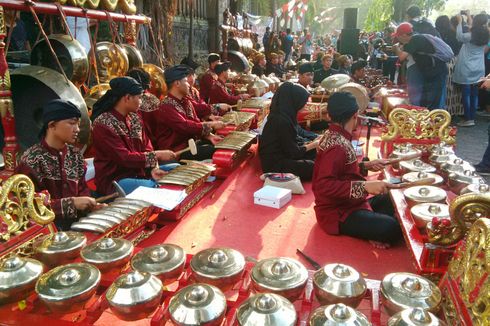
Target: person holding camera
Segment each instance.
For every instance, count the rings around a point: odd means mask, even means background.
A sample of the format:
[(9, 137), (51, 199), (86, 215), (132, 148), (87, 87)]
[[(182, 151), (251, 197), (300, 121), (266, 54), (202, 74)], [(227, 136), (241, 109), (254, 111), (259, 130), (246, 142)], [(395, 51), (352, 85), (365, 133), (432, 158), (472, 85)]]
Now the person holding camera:
[(487, 26), (488, 18), (486, 14), (481, 14), (475, 15), (473, 19), (468, 11), (464, 11), (471, 32), (467, 33), (463, 33), (463, 16), (457, 15), (458, 24), (456, 32), (458, 41), (464, 43), (457, 57), (454, 71), (453, 82), (462, 85), (462, 95), (464, 111), (464, 121), (457, 124), (461, 127), (470, 127), (475, 125), (475, 118), (478, 105), (478, 84), (481, 78), (485, 76), (485, 65), (484, 61), (485, 49), (489, 41), (490, 33)]

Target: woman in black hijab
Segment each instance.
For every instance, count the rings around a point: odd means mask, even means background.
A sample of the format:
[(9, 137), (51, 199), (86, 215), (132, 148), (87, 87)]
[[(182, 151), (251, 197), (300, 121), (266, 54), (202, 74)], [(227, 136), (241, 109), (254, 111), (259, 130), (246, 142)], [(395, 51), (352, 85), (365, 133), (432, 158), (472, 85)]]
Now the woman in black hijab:
[(318, 141), (314, 141), (304, 145), (299, 146), (297, 142), (297, 114), (307, 103), (309, 97), (309, 93), (302, 85), (286, 82), (279, 87), (272, 100), (271, 107), (259, 144), (259, 154), (264, 172), (269, 172), (292, 173), (300, 177), (302, 181), (311, 180), (313, 172), (314, 162), (308, 158), (307, 152), (316, 149), (318, 145)]

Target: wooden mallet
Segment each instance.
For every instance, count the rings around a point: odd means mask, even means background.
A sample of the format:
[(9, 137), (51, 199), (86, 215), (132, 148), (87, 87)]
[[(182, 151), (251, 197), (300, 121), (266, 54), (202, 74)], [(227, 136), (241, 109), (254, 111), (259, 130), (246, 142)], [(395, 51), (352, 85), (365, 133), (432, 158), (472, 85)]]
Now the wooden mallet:
[(190, 151), (192, 155), (197, 155), (197, 148), (194, 138), (193, 140), (192, 138), (188, 140), (188, 147), (183, 149), (176, 152), (175, 153), (176, 156), (180, 156), (181, 154), (185, 152)]
[(402, 161), (406, 161), (416, 159), (421, 157), (422, 155), (422, 153), (416, 153), (404, 157), (393, 159), (389, 159), (387, 163), (384, 164), (386, 165), (390, 165), (398, 163)]
[(233, 105), (231, 105), (231, 106), (232, 111), (235, 107), (237, 111), (241, 111), (243, 105), (243, 101), (242, 100), (238, 100), (237, 104)]
[(97, 198), (95, 199), (96, 203), (102, 203), (115, 198), (122, 197), (126, 197), (126, 193), (125, 192), (119, 185), (116, 181), (113, 181), (112, 183), (116, 191), (115, 193)]
[(417, 186), (422, 186), (431, 185), (436, 181), (435, 178), (425, 178), (410, 182), (405, 182), (397, 184), (388, 184), (387, 188), (392, 189), (402, 189)]

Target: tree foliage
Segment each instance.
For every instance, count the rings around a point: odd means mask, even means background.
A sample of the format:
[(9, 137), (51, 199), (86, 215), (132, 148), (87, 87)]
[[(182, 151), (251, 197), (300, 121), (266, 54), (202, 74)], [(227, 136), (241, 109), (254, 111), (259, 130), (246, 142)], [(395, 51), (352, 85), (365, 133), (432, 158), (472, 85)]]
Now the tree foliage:
[(379, 31), (384, 29), (391, 21), (400, 22), (404, 20), (406, 9), (410, 6), (414, 4), (418, 5), (422, 10), (425, 17), (429, 16), (433, 10), (438, 10), (444, 7), (447, 0), (373, 0), (369, 9), (367, 18), (364, 25), (366, 30), (371, 31)]

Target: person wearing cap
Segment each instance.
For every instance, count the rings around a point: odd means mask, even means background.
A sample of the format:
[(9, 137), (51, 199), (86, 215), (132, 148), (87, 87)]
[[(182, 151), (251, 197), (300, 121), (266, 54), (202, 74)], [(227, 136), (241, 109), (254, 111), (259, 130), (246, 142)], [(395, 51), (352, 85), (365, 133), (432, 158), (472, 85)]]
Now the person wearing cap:
[(117, 181), (127, 194), (140, 186), (154, 188), (157, 184), (156, 180), (160, 179), (165, 172), (159, 169), (159, 162), (167, 161), (175, 159), (175, 153), (168, 150), (154, 150), (138, 111), (141, 104), (141, 97), (144, 91), (143, 87), (132, 77), (117, 77), (110, 81), (110, 89), (94, 105), (91, 117), (93, 121), (92, 131), (95, 153), (94, 157), (95, 175), (95, 181), (97, 192), (103, 195), (114, 193), (112, 182)]
[(220, 141), (221, 137), (214, 135), (213, 131), (224, 127), (223, 121), (208, 121), (202, 122), (199, 118), (193, 105), (189, 97), (190, 86), (187, 79), (192, 70), (187, 65), (176, 65), (165, 70), (165, 79), (168, 89), (167, 97), (162, 101), (159, 110), (144, 115), (144, 119), (147, 126), (155, 136), (153, 142), (155, 147), (161, 149), (171, 149), (176, 151), (187, 147), (189, 139), (201, 139), (201, 141), (197, 146), (198, 155), (193, 155), (189, 152), (185, 152), (180, 155), (180, 159), (202, 160), (211, 158), (214, 151), (214, 144)]
[(217, 75), (215, 71), (216, 65), (220, 63), (221, 58), (219, 54), (215, 53), (210, 53), (208, 56), (209, 69), (207, 70), (201, 78), (199, 83), (200, 87), (200, 93), (202, 100), (206, 103), (208, 103), (211, 90), (214, 84), (217, 79)]
[(393, 50), (401, 62), (407, 60), (407, 90), (411, 105), (426, 107), (430, 109), (443, 109), (445, 104), (446, 82), (446, 78), (448, 74), (448, 68), (446, 63), (435, 56), (436, 50), (432, 41), (427, 37), (434, 37), (426, 34), (414, 34), (411, 23), (403, 23), (398, 26), (394, 35), (403, 46), (394, 45)]
[[(228, 104), (224, 103), (214, 104), (208, 104), (201, 98), (199, 90), (195, 86), (196, 79), (195, 70), (199, 65), (195, 62), (194, 65), (187, 65), (189, 68), (189, 74), (187, 77), (187, 81), (189, 84), (189, 93), (188, 97), (192, 104), (195, 110), (197, 115), (201, 121), (210, 120), (217, 120), (221, 119), (219, 116), (224, 113), (228, 112), (231, 108)], [(182, 62), (186, 62), (183, 59)]]
[(311, 180), (313, 172), (315, 150), (318, 145), (318, 139), (302, 144), (298, 144), (298, 129), (297, 114), (306, 104), (310, 94), (302, 85), (286, 82), (281, 85), (273, 96), (270, 108), (270, 112), (267, 118), (259, 143), (259, 154), (263, 172), (284, 173), (291, 173), (297, 175), (303, 181)]
[[(374, 172), (382, 170), (387, 161), (381, 160), (367, 161), (359, 164), (355, 150), (351, 143), (353, 132), (357, 124), (358, 105), (354, 96), (346, 92), (336, 92), (328, 100), (328, 111), (331, 121), (329, 128), (321, 138), (316, 157), (313, 175), (312, 189), (315, 197), (315, 211), (318, 224), (326, 233), (334, 235), (341, 234), (363, 239), (369, 240), (377, 247), (384, 248), (398, 241), (401, 237), (401, 231), (397, 220), (394, 216), (393, 206), (387, 193), (389, 188), (387, 183), (383, 181), (366, 181), (360, 172), (361, 167)], [(367, 197), (371, 195), (375, 195), (371, 199)]]
[(55, 224), (59, 230), (68, 230), (71, 224), (77, 220), (78, 212), (89, 212), (99, 207), (92, 197), (85, 181), (86, 166), (83, 156), (75, 146), (78, 136), (81, 113), (77, 106), (68, 101), (59, 99), (50, 101), (43, 107), (41, 141), (28, 149), (24, 152), (16, 169), (16, 173), (26, 175), (34, 182), (36, 192), (48, 191), (51, 198), (51, 206), (55, 213)]
[(299, 66), (298, 71), (298, 83), (304, 87), (307, 88), (311, 85), (313, 81), (314, 75), (313, 65), (310, 63), (304, 63)]
[(315, 84), (319, 84), (326, 78), (333, 75), (338, 73), (338, 71), (332, 68), (333, 57), (329, 54), (324, 54), (321, 59), (322, 63), (322, 68), (315, 70), (314, 74), (314, 78), (313, 80)]
[(226, 83), (228, 79), (228, 73), (232, 63), (226, 62), (216, 64), (215, 71), (218, 77), (218, 78), (211, 89), (209, 103), (213, 104), (220, 103), (226, 103), (230, 105), (235, 105), (239, 100), (250, 99), (250, 94), (231, 95), (226, 86)]

